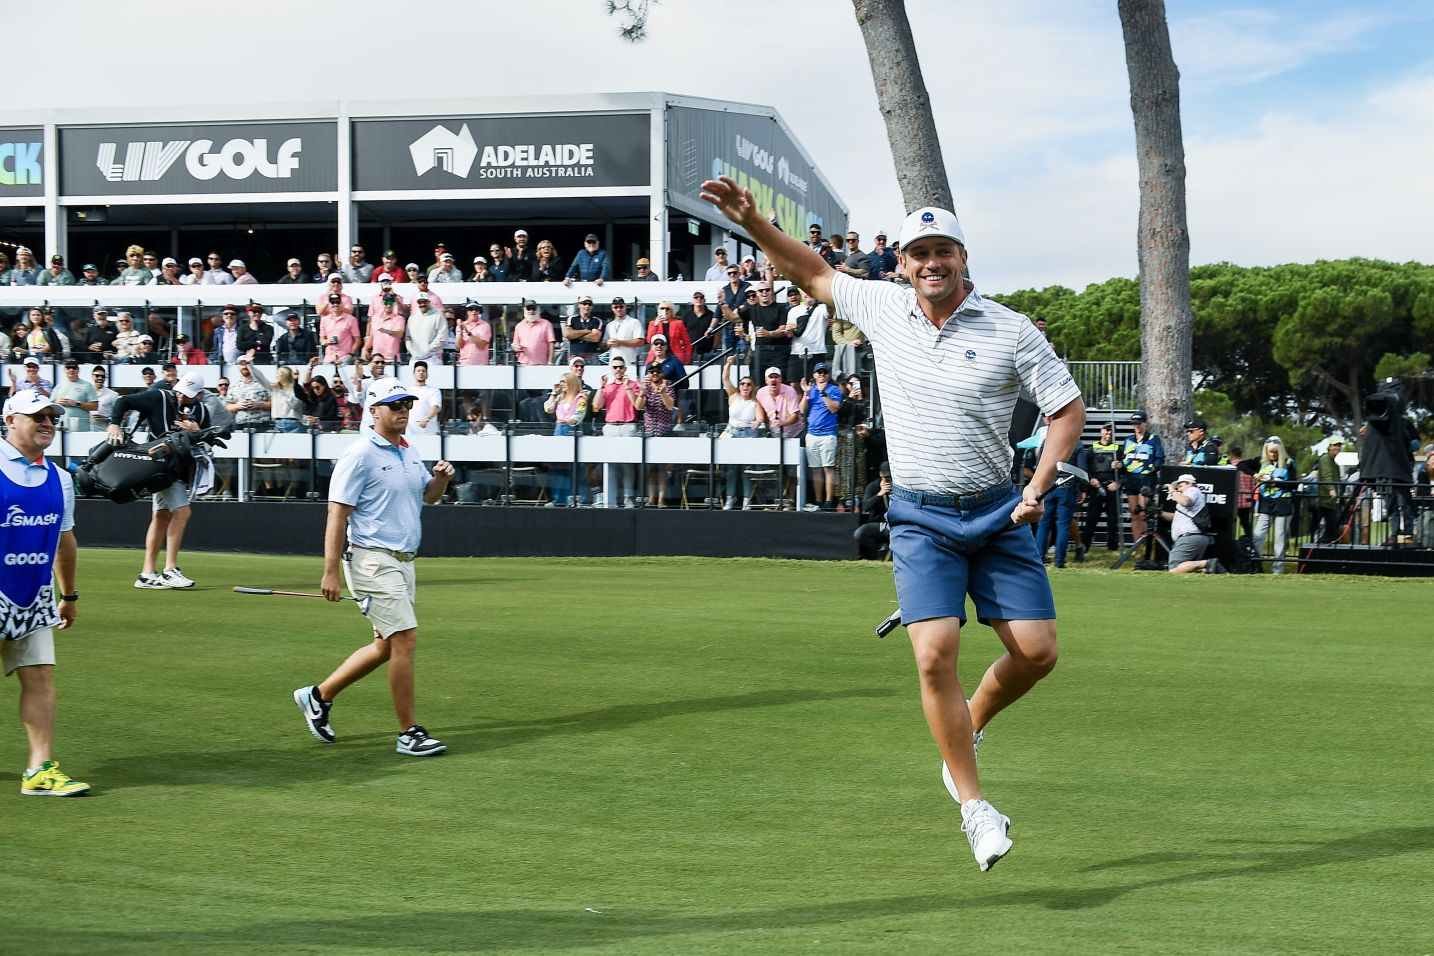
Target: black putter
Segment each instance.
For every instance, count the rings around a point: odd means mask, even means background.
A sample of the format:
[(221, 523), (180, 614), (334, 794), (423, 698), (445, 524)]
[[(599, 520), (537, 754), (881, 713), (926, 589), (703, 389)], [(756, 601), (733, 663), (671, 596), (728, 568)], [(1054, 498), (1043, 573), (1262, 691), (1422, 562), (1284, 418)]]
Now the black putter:
[[(1059, 477), (1044, 491), (1035, 499), (1039, 502), (1043, 501), (1049, 494), (1072, 481), (1078, 481), (1085, 483), (1089, 481), (1088, 473), (1065, 461), (1057, 463), (1057, 470)], [(875, 633), (878, 638), (884, 638), (902, 624), (900, 608), (899, 608), (875, 627)]]

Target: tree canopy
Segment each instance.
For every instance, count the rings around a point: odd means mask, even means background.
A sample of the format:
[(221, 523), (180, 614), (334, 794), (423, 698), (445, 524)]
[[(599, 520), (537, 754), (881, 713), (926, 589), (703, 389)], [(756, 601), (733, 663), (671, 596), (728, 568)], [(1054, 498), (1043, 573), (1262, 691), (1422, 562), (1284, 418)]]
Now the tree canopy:
[[(1196, 388), (1222, 393), (1239, 411), (1272, 421), (1289, 420), (1308, 424), (1361, 421), (1364, 399), (1384, 376), (1402, 377), (1410, 386), (1410, 401), (1428, 413), (1430, 353), (1434, 353), (1434, 265), (1352, 259), (1254, 268), (1221, 263), (1190, 269), (1194, 329), (1193, 370)], [(1140, 307), (1138, 282), (1118, 277), (1078, 292), (1058, 286), (997, 296), (1005, 305), (1048, 322), (1048, 333), (1058, 352), (1074, 360), (1140, 360)]]

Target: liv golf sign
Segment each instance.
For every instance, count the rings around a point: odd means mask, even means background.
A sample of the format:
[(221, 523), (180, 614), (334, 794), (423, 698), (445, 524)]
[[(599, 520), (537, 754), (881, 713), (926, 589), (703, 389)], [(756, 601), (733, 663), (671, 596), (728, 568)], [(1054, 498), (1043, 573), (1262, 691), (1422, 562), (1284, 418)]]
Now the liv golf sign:
[(67, 195), (130, 195), (246, 193), (330, 191), (336, 188), (337, 135), (334, 123), (306, 122), (191, 126), (87, 127), (61, 129), (61, 191)]

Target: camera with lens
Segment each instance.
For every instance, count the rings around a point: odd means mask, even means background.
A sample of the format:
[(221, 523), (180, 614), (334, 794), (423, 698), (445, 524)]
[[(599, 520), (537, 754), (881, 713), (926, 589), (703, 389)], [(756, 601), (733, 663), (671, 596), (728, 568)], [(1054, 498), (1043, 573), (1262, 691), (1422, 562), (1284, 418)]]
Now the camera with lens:
[(392, 292), (388, 292), (383, 294), (383, 301), (385, 305), (393, 305), (396, 300), (396, 295)]
[(333, 293), (329, 295), (329, 299), (328, 301), (332, 304), (337, 304), (341, 302), (341, 297), (338, 293)]

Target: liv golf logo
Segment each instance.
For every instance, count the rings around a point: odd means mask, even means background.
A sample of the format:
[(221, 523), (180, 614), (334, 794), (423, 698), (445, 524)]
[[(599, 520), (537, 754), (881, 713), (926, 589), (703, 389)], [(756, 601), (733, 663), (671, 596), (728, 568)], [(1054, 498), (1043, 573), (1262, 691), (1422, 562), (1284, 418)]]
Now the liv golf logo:
[(518, 179), (590, 177), (595, 175), (594, 143), (522, 144), (489, 144), (479, 148), (467, 124), (463, 124), (457, 134), (440, 124), (410, 144), (409, 149), (416, 174), (422, 176), (432, 170), (438, 169), (464, 179), (471, 177), (476, 159), (478, 169), (476, 175), (478, 179)]
[(256, 173), (269, 179), (288, 179), (298, 167), (303, 143), (299, 136), (284, 141), (271, 156), (268, 139), (231, 139), (216, 149), (211, 139), (137, 142), (126, 143), (122, 161), (117, 161), (118, 144), (110, 142), (99, 143), (96, 164), (104, 178), (111, 182), (158, 182), (182, 156), (188, 174), (199, 181), (210, 181), (222, 174), (233, 180), (246, 180)]

